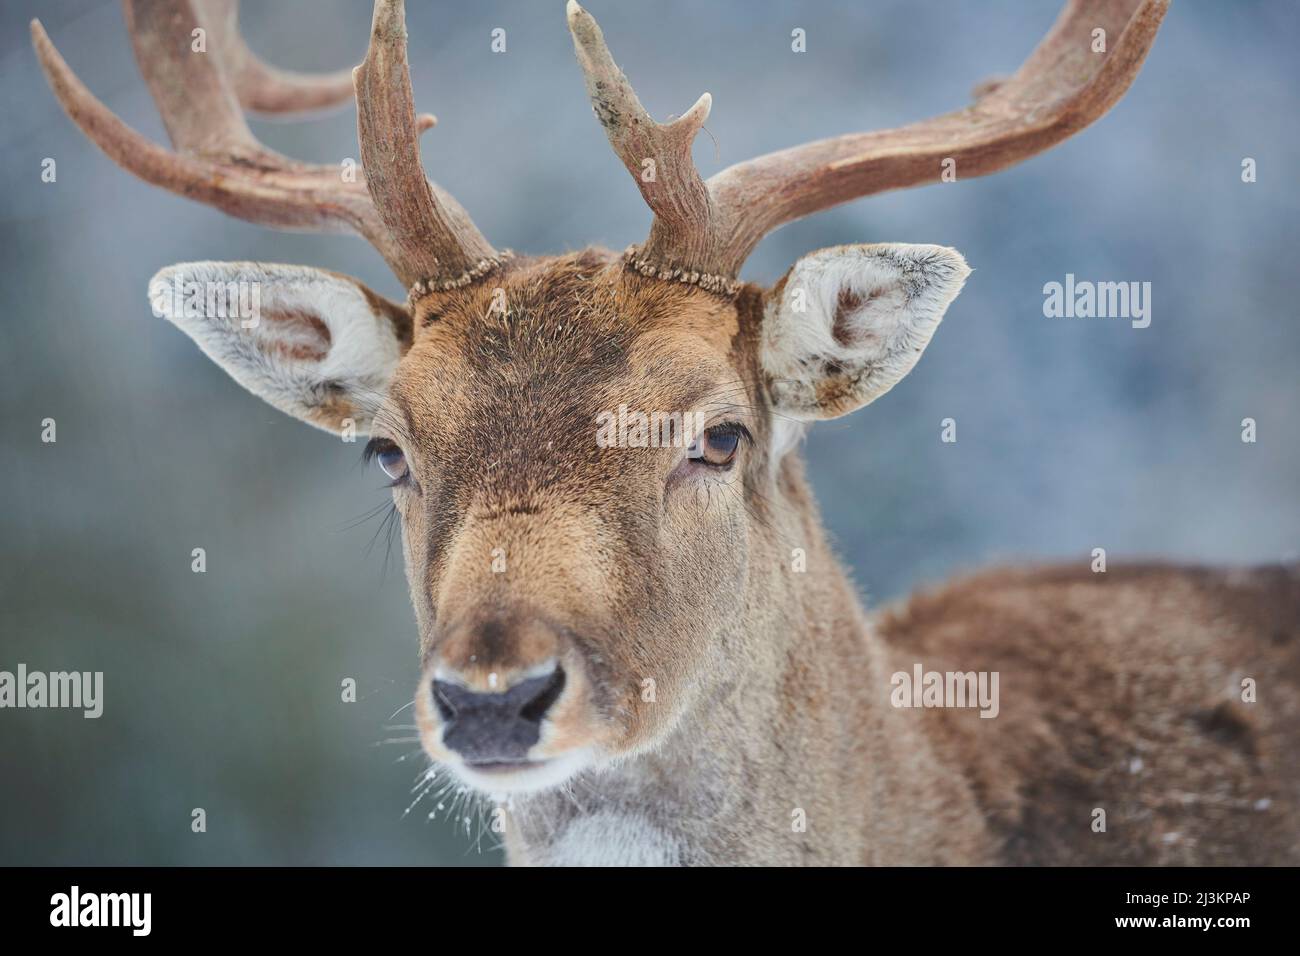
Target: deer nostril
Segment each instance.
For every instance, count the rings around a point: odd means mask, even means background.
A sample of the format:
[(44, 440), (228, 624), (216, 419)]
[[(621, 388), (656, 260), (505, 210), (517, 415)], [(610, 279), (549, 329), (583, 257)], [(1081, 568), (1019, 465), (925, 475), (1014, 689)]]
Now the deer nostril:
[(445, 722), (450, 722), (455, 719), (457, 712), (444, 690), (446, 686), (443, 682), (435, 680), (431, 684), (431, 696), (436, 709), (441, 719)]
[(539, 690), (535, 697), (524, 704), (520, 711), (520, 716), (533, 723), (540, 723), (546, 713), (559, 697), (564, 688), (566, 680), (565, 673), (558, 663), (549, 680)]

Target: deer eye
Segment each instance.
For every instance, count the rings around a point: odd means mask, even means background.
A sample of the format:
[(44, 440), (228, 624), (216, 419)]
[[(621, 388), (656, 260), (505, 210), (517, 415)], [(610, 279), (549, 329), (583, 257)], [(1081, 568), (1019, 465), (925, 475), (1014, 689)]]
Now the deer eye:
[(366, 460), (375, 460), (383, 472), (395, 483), (402, 481), (409, 474), (403, 451), (394, 443), (386, 439), (374, 438), (366, 445), (365, 454)]
[(745, 427), (737, 423), (725, 423), (706, 429), (691, 450), (691, 457), (706, 465), (718, 468), (727, 468), (732, 464), (738, 451), (741, 439), (747, 434)]

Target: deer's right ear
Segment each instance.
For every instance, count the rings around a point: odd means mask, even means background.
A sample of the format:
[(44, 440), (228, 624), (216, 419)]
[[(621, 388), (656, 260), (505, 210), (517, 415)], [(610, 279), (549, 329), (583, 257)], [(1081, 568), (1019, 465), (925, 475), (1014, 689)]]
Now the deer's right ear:
[(286, 413), (330, 431), (365, 433), (402, 355), (412, 342), (412, 320), (408, 311), (347, 276), (308, 267), (251, 263), (198, 262), (179, 264), (159, 271), (149, 283), (149, 298), (155, 314), (170, 319), (241, 385)]
[(878, 398), (911, 370), (970, 271), (961, 255), (951, 248), (930, 245), (882, 244), (844, 246), (820, 250), (801, 258), (770, 295), (763, 320), (762, 363), (774, 409), (785, 418), (806, 421), (842, 416)]

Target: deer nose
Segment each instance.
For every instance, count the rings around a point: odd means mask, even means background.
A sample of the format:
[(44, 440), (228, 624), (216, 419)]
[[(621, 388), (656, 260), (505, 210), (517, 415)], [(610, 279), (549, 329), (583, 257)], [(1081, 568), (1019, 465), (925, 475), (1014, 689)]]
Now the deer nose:
[(471, 764), (486, 765), (517, 762), (526, 759), (529, 750), (539, 740), (542, 721), (563, 690), (565, 683), (565, 672), (556, 664), (550, 673), (521, 680), (500, 692), (472, 690), (452, 680), (433, 679), (431, 690), (434, 704), (444, 723), (443, 744)]

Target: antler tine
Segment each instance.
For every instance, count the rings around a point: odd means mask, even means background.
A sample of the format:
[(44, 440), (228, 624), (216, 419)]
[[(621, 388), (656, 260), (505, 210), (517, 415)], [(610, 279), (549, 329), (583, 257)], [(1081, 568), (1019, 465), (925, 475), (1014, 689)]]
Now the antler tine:
[[(952, 158), (957, 176), (967, 178), (999, 171), (1043, 151), (1078, 132), (1104, 115), (1126, 93), (1152, 44), (1170, 0), (1071, 0), (1053, 27), (1017, 73), (962, 110), (900, 128), (838, 137), (774, 153), (730, 167), (710, 178), (707, 186), (721, 212), (719, 226), (728, 236), (716, 268), (731, 273), (738, 269), (764, 235), (786, 222), (853, 199), (883, 191), (940, 181), (943, 160)], [(1105, 29), (1109, 45), (1106, 53), (1092, 52), (1093, 30)]]
[[(30, 24), (34, 48), (55, 97), (82, 132), (118, 165), (151, 184), (210, 205), (238, 218), (273, 227), (317, 231), (354, 229), (385, 252), (386, 239), (381, 222), (362, 186), (341, 183), (337, 169), (300, 165), (279, 169), (266, 165), (255, 167), (236, 161), (235, 148), (252, 155), (259, 147), (240, 117), (223, 111), (224, 101), (217, 99), (194, 112), (208, 115), (216, 132), (206, 139), (215, 145), (211, 152), (167, 150), (138, 133), (115, 115), (83, 85), (54, 47), (39, 20)], [(199, 130), (178, 122), (177, 135), (192, 143), (204, 141)], [(267, 161), (275, 155), (265, 150)]]
[(664, 125), (652, 119), (610, 54), (597, 21), (574, 0), (567, 4), (568, 23), (593, 109), (614, 150), (632, 176), (654, 216), (649, 246), (672, 252), (662, 266), (666, 267), (708, 258), (713, 212), (711, 197), (690, 156), (692, 143), (711, 111), (711, 95), (706, 91), (686, 113)]
[(431, 186), (422, 169), (418, 140), (420, 129), (415, 115), (407, 60), (404, 3), (400, 0), (376, 0), (369, 48), (364, 62), (353, 71), (358, 108), (358, 138), (369, 192), (399, 251), (408, 282), (431, 280), (435, 286), (447, 288), (465, 284), (491, 270), (499, 261), (498, 255), (453, 198)]
[(205, 20), (216, 35), (213, 44), (223, 59), (239, 102), (245, 110), (265, 114), (280, 114), (323, 109), (352, 100), (353, 93), (352, 68), (321, 74), (311, 74), (284, 70), (265, 63), (250, 50), (238, 28), (238, 0), (198, 0)]
[[(395, 96), (369, 88), (358, 109), (364, 172), (381, 183), (373, 189), (360, 177), (349, 181), (338, 166), (301, 163), (268, 149), (253, 136), (242, 114), (239, 86), (257, 74), (241, 41), (235, 42), (235, 4), (229, 0), (124, 0), (124, 11), (138, 61), (175, 150), (168, 150), (133, 130), (99, 101), (67, 66), (37, 19), (30, 24), (35, 51), (56, 98), (83, 133), (117, 164), (147, 182), (214, 207), (232, 216), (270, 227), (311, 231), (354, 231), (371, 242), (405, 286), (433, 278), (443, 285), (461, 283), (477, 267), (477, 277), (498, 261), (456, 201), (423, 177), (414, 137), (434, 124), (432, 115), (414, 115), (405, 68), (402, 4), (377, 0), (376, 19), (397, 17), (399, 77), (384, 75), (387, 86), (397, 84), (407, 109), (392, 113), (403, 121), (400, 131), (376, 130), (377, 112)], [(335, 81), (297, 78), (268, 92), (262, 108), (296, 109), (338, 101)], [(445, 228), (426, 232), (410, 227), (409, 211), (421, 202), (432, 204)], [(195, 29), (207, 24), (211, 48), (206, 54), (191, 50)], [(408, 185), (415, 200), (400, 195)], [(401, 165), (396, 173), (386, 168), (388, 162)], [(420, 247), (426, 235), (432, 246)], [(379, 200), (395, 208), (377, 207)]]
[[(881, 191), (940, 181), (944, 159), (953, 159), (958, 177), (979, 176), (998, 171), (1047, 149), (1098, 120), (1123, 96), (1142, 65), (1169, 4), (1169, 0), (1071, 0), (1048, 35), (1014, 76), (992, 88), (967, 108), (897, 129), (846, 135), (768, 154), (725, 169), (704, 183), (705, 197), (700, 196), (698, 175), (689, 163), (689, 143), (699, 125), (677, 121), (678, 131), (651, 123), (610, 57), (594, 21), (571, 0), (568, 16), (596, 110), (616, 151), (634, 174), (633, 159), (662, 152), (676, 159), (658, 194), (638, 183), (656, 215), (649, 239), (631, 261), (643, 273), (695, 282), (700, 274), (724, 290), (762, 237), (780, 225), (831, 206)], [(1107, 31), (1108, 52), (1093, 53), (1092, 38), (1097, 28)]]
[(208, 27), (197, 15), (195, 5), (187, 0), (123, 0), (123, 13), (139, 69), (145, 79), (172, 144), (180, 151), (202, 155), (226, 153), (248, 157), (266, 152), (249, 130), (227, 73), (224, 57), (214, 49), (212, 54), (194, 51), (195, 31)]

